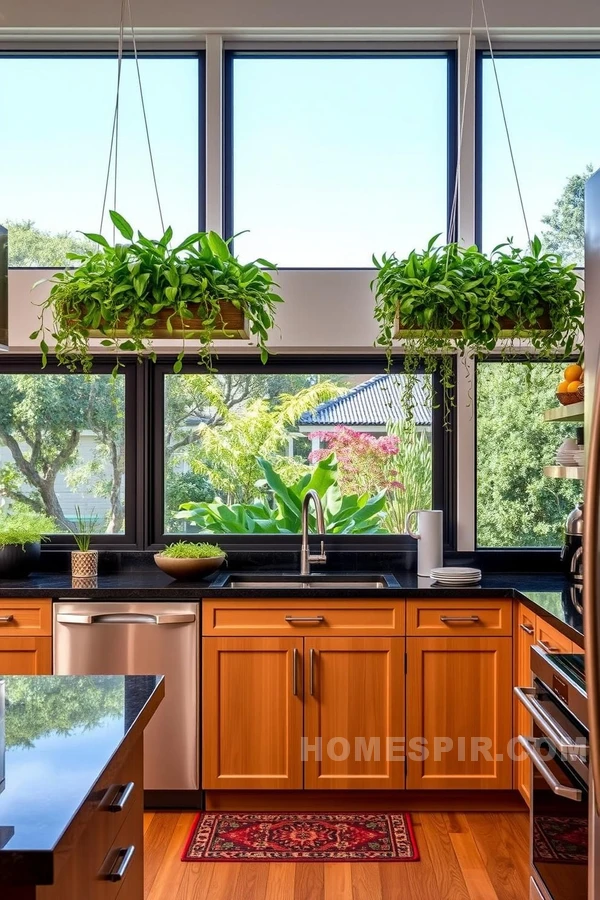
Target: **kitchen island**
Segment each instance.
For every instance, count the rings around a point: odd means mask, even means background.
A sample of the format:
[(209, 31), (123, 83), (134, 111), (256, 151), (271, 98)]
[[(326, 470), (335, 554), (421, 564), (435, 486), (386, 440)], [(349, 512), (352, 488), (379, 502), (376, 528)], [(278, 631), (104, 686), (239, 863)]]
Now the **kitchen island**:
[(119, 896), (120, 900), (143, 900), (143, 732), (164, 696), (163, 676), (17, 676), (4, 679), (5, 711), (0, 717), (0, 753), (5, 742), (0, 778), (0, 896), (6, 900), (92, 900)]

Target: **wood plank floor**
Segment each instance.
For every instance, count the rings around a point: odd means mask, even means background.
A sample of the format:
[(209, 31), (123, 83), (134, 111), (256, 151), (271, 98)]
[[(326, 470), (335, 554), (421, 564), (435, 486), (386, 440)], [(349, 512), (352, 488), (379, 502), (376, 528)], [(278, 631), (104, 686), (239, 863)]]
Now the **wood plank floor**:
[(528, 816), (523, 813), (417, 813), (412, 816), (422, 861), (415, 863), (318, 864), (314, 863), (181, 863), (180, 857), (186, 837), (194, 819), (193, 813), (158, 812), (145, 815), (145, 900), (527, 900), (529, 876), (528, 853)]

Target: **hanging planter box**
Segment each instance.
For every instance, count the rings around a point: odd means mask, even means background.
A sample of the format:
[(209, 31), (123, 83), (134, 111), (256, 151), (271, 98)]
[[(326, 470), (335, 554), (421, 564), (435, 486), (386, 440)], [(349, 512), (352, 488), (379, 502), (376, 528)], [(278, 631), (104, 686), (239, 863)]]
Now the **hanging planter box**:
[[(204, 321), (197, 315), (200, 306), (189, 306), (191, 311), (196, 313), (193, 318), (181, 319), (176, 313), (171, 321), (172, 331), (168, 327), (167, 323), (174, 310), (164, 309), (155, 315), (156, 323), (148, 329), (148, 337), (154, 339), (168, 339), (175, 340), (184, 338), (193, 339), (196, 334), (205, 331)], [(220, 302), (221, 315), (210, 332), (211, 339), (247, 339), (249, 336), (243, 312), (235, 306), (232, 302), (224, 300)], [(125, 315), (119, 322), (119, 326), (115, 329), (108, 329), (104, 332), (98, 329), (90, 330), (89, 336), (95, 338), (114, 337), (122, 340), (129, 336), (126, 326), (127, 319)], [(181, 327), (182, 320), (185, 327)]]
[[(537, 321), (536, 323), (519, 332), (519, 337), (525, 337), (533, 332), (540, 333), (549, 333), (552, 329), (549, 313), (545, 312)], [(394, 338), (397, 340), (405, 338), (415, 338), (424, 334), (423, 329), (411, 328), (404, 328), (398, 313), (395, 321)], [(498, 336), (498, 340), (512, 339), (515, 335), (515, 321), (509, 317), (501, 317), (499, 321), (500, 329)], [(439, 332), (441, 337), (456, 337), (462, 334), (462, 329), (459, 321), (455, 320), (452, 327), (449, 332)], [(430, 328), (429, 333), (435, 333)]]

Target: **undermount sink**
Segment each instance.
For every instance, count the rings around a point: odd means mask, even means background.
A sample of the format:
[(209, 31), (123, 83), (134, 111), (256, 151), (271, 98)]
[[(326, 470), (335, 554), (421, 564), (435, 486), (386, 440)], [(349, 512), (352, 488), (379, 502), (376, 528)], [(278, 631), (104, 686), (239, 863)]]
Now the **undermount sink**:
[(391, 574), (314, 574), (303, 576), (296, 574), (240, 574), (232, 573), (222, 575), (213, 582), (213, 587), (250, 590), (276, 589), (281, 590), (312, 589), (387, 589), (400, 587), (399, 583)]

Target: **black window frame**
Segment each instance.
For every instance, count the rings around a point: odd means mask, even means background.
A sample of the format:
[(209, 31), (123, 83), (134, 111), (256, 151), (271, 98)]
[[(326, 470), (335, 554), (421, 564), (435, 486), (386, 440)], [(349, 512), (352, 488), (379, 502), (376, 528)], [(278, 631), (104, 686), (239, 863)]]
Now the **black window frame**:
[[(206, 51), (202, 49), (161, 50), (155, 49), (148, 49), (138, 46), (138, 59), (165, 59), (188, 58), (197, 60), (198, 94), (197, 114), (198, 118), (198, 184), (197, 231), (206, 230)], [(23, 49), (23, 50), (0, 51), (0, 59), (113, 59), (117, 62), (117, 52), (112, 50), (40, 50)], [(40, 268), (50, 271), (59, 271), (64, 267), (9, 266), (9, 270), (22, 271), (34, 271)], [(127, 42), (123, 55), (124, 59), (133, 59), (134, 55)], [(110, 90), (114, 87), (111, 83)]]
[[(439, 58), (447, 60), (447, 171), (446, 176), (448, 241), (455, 240), (455, 235), (450, 235), (450, 221), (458, 151), (458, 74), (456, 49), (417, 49), (348, 50), (342, 48), (322, 50), (225, 50), (223, 56), (223, 123), (222, 146), (223, 179), (222, 192), (223, 225), (224, 235), (229, 238), (234, 235), (233, 213), (234, 209), (234, 179), (233, 175), (234, 129), (233, 125), (234, 113), (233, 93), (234, 83), (234, 60), (240, 58), (253, 59), (285, 59), (289, 58), (320, 59), (350, 58), (355, 59), (392, 58), (414, 59)], [(280, 271), (318, 271), (324, 268), (316, 266), (278, 266)], [(360, 271), (370, 267), (347, 267), (333, 266), (326, 271)]]
[[(483, 234), (483, 172), (484, 168), (483, 155), (483, 116), (484, 112), (483, 95), (483, 60), (492, 58), (489, 49), (476, 49), (475, 64), (475, 242), (478, 247), (482, 248)], [(600, 58), (600, 50), (578, 49), (548, 49), (522, 48), (524, 49), (494, 50), (495, 59), (519, 58), (532, 59)]]
[[(139, 365), (134, 358), (121, 358), (120, 374), (125, 378), (125, 526), (122, 534), (98, 534), (93, 536), (92, 546), (98, 549), (133, 550), (141, 549), (143, 545), (146, 489), (145, 482), (147, 469), (145, 461), (146, 445), (144, 430), (145, 378), (144, 367)], [(65, 366), (58, 364), (55, 358), (50, 358), (44, 369), (40, 357), (31, 355), (0, 356), (0, 375), (32, 374), (41, 377), (48, 375), (61, 375), (68, 377), (82, 374), (78, 372), (71, 373)], [(66, 534), (50, 534), (41, 547), (45, 551), (68, 550), (76, 549), (75, 539)], [(115, 366), (115, 359), (105, 355), (94, 357), (91, 374), (111, 374)]]
[[(433, 467), (432, 508), (444, 510), (444, 548), (448, 551), (456, 549), (457, 527), (456, 409), (444, 400), (439, 374), (434, 372), (433, 379), (432, 439)], [(385, 371), (386, 361), (381, 355), (335, 356), (321, 358), (310, 355), (280, 355), (273, 357), (264, 366), (256, 357), (224, 355), (215, 364), (219, 373), (266, 374), (286, 373), (353, 374), (380, 374)], [(183, 536), (164, 531), (164, 404), (165, 400), (164, 377), (173, 373), (172, 367), (176, 357), (161, 356), (153, 367), (149, 384), (152, 411), (151, 464), (152, 479), (149, 485), (151, 535), (148, 550), (157, 550)], [(377, 550), (404, 552), (414, 548), (414, 540), (407, 535), (327, 535), (327, 543), (331, 550), (359, 552)], [(228, 552), (252, 551), (273, 549), (277, 551), (298, 549), (299, 535), (216, 535), (219, 544)], [(180, 374), (198, 374), (198, 365), (186, 360)], [(395, 355), (390, 372), (403, 373), (402, 357)], [(185, 540), (203, 540), (214, 536), (186, 534)], [(424, 367), (418, 367), (417, 372), (424, 372)]]

